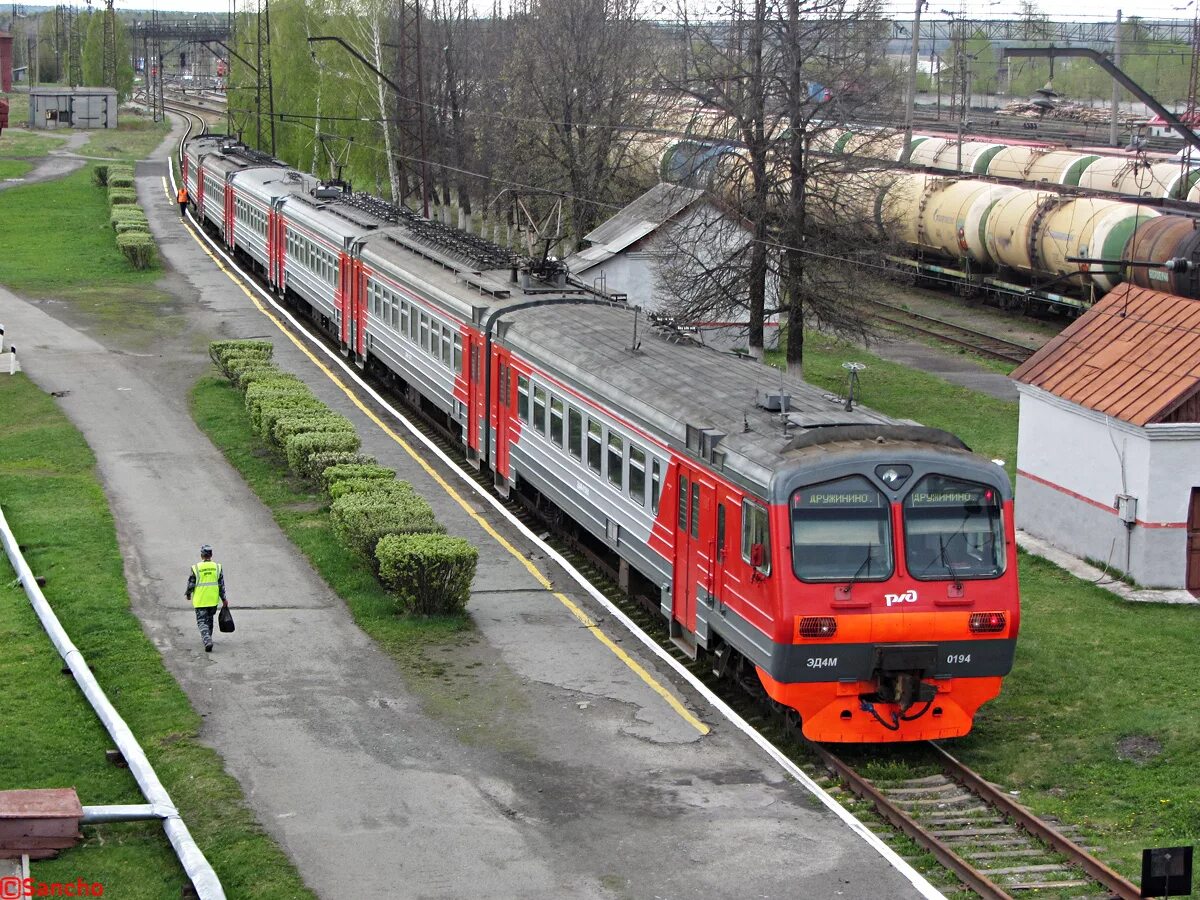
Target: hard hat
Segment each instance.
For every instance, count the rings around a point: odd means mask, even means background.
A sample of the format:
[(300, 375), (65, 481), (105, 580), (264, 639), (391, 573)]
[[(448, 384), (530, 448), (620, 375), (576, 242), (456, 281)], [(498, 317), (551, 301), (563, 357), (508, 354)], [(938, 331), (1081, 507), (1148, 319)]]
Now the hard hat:
[(211, 556), (213, 552), (211, 545), (205, 544), (200, 547), (200, 552), (202, 556), (206, 555)]

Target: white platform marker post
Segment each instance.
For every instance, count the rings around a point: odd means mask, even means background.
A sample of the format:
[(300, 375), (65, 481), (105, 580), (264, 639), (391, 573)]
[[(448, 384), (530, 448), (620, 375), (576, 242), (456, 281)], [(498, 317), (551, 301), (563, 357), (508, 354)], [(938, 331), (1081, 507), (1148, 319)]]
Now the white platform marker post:
[(4, 338), (5, 330), (4, 325), (0, 322), (0, 354), (4, 353), (4, 346), (5, 342)]
[(14, 344), (9, 346), (9, 356), (10, 360), (9, 367), (9, 372), (10, 376), (15, 375), (18, 370), (17, 355), (17, 349)]

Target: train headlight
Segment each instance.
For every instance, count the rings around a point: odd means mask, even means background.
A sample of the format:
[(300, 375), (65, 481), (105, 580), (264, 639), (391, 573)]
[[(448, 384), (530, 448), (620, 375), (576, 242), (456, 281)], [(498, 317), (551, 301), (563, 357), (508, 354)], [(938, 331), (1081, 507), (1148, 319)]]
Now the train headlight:
[(1005, 630), (1006, 624), (1006, 616), (1004, 612), (997, 611), (995, 612), (987, 612), (971, 613), (969, 620), (969, 630), (973, 633), (997, 633)]
[(806, 638), (829, 638), (835, 636), (837, 629), (836, 619), (832, 617), (818, 616), (807, 616), (800, 619), (798, 630), (800, 636)]

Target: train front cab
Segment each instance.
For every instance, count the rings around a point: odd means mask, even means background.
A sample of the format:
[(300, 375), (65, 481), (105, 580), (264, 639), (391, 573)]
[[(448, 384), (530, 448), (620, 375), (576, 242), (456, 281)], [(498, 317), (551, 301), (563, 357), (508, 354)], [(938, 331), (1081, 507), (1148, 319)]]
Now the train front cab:
[(774, 651), (757, 672), (769, 696), (800, 713), (804, 735), (816, 741), (873, 742), (937, 739), (966, 735), (980, 706), (1000, 693), (1002, 678), (1011, 670), (1020, 617), (1011, 488), (1003, 469), (961, 452), (909, 447), (900, 454), (883, 450), (847, 454), (825, 453), (820, 464), (798, 466), (775, 475), (770, 512), (771, 549), (763, 548), (774, 566), (779, 614), (775, 619)]

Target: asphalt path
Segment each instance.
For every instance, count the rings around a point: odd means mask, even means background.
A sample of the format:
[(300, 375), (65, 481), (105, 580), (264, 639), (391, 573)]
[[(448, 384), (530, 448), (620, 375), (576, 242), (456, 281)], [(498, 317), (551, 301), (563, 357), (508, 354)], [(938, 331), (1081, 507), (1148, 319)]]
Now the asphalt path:
[[(185, 229), (163, 187), (164, 164), (139, 164), (137, 185), (168, 270), (160, 286), (176, 298), (174, 323), (149, 350), (135, 336), (91, 326), (52, 298), (30, 303), (0, 289), (0, 309), (27, 372), (45, 391), (65, 392), (58, 402), (91, 444), (116, 521), (135, 613), (205, 722), (201, 738), (219, 751), (261, 821), (321, 896), (466, 897), (914, 897), (914, 886), (737, 731), (726, 724), (592, 606), (601, 628), (711, 731), (703, 734), (578, 621), (382, 430), (367, 417), (228, 280)], [(273, 339), (280, 365), (306, 379), (326, 401), (353, 420), (371, 451), (429, 498), (448, 529), (481, 547), (480, 570), (470, 606), (476, 630), (403, 670), (356, 627), (344, 606), (276, 526), (269, 513), (193, 423), (187, 403), (190, 387), (210, 368), (205, 351), (209, 339), (253, 336)], [(226, 575), (239, 629), (203, 654), (184, 587), (189, 566), (204, 541), (213, 544)], [(546, 560), (533, 560), (575, 603), (589, 605)], [(497, 524), (499, 533), (521, 546), (519, 533)]]
[[(89, 160), (74, 153), (91, 138), (91, 132), (81, 131), (72, 131), (66, 138), (66, 144), (49, 151), (44, 159), (23, 176), (0, 181), (0, 191), (26, 184), (62, 177), (80, 168)], [(47, 136), (63, 136), (48, 131)]]

